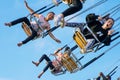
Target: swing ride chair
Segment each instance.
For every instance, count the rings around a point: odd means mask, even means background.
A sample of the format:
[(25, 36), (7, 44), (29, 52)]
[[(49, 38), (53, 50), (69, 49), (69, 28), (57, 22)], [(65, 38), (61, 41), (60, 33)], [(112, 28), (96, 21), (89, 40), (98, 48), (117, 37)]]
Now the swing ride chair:
[[(77, 28), (76, 27), (75, 32), (73, 36), (73, 38), (76, 43), (79, 47), (80, 49), (85, 50), (85, 48), (87, 44), (87, 40), (79, 28)], [(85, 53), (92, 52), (96, 52), (99, 47), (101, 43), (96, 36), (91, 30), (88, 26), (84, 26), (86, 29), (87, 27), (87, 30), (91, 33), (89, 34), (93, 34), (92, 35), (97, 42), (97, 43), (94, 44), (90, 50), (86, 50)]]
[[(76, 30), (75, 33), (74, 32), (73, 39), (75, 40), (76, 44), (80, 47), (80, 49), (84, 50), (85, 47), (87, 43), (87, 41), (86, 39), (80, 30), (78, 28), (78, 31)], [(99, 50), (98, 48), (99, 48), (100, 45), (101, 44), (100, 41), (97, 39), (97, 37), (94, 35), (94, 33), (89, 29), (89, 27), (86, 26), (87, 28), (93, 36), (96, 39), (97, 43), (92, 48), (90, 51), (86, 51), (86, 53), (91, 52), (93, 51), (96, 52), (97, 50)], [(114, 13), (115, 16), (115, 13), (117, 13), (120, 10), (120, 7), (119, 7), (120, 4), (116, 5), (116, 6), (109, 10), (104, 13), (104, 14), (101, 15), (104, 15), (107, 14), (106, 16)], [(101, 3), (104, 3), (104, 1), (106, 2), (107, 0), (102, 0), (103, 2), (101, 2)], [(97, 5), (99, 4), (100, 5), (100, 3), (98, 3)], [(72, 19), (73, 17), (68, 20)], [(108, 14), (107, 14), (108, 13)], [(93, 48), (94, 48), (94, 49)], [(93, 49), (93, 50), (92, 49)], [(91, 50), (92, 50), (92, 51)]]
[[(56, 6), (52, 4), (50, 4), (48, 5), (43, 7), (36, 11), (32, 14), (29, 15), (34, 16), (32, 15), (38, 12), (40, 13), (38, 14), (41, 14), (53, 8), (54, 7)], [(73, 17), (67, 20), (68, 21), (77, 16), (78, 15), (82, 14), (90, 9), (91, 9), (96, 6), (100, 5), (108, 0), (102, 0), (98, 2), (94, 5), (80, 13)], [(23, 22), (22, 25), (22, 27), (27, 36), (30, 36), (32, 33), (29, 27)], [(46, 32), (42, 32), (42, 35), (41, 33), (42, 37), (43, 38), (48, 35), (48, 31)], [(61, 4), (63, 2), (67, 1), (69, 0), (61, 0), (63, 1), (58, 3)], [(36, 36), (33, 40), (39, 38), (37, 37), (41, 37), (41, 36)], [(55, 27), (55, 29), (53, 26), (54, 29), (50, 31), (53, 31), (59, 27)], [(82, 1), (84, 2), (85, 0)], [(70, 2), (66, 2), (68, 3)], [(52, 5), (52, 6), (51, 7), (51, 5)], [(50, 6), (50, 7), (49, 8), (49, 6)], [(47, 9), (47, 7), (48, 7), (48, 8)], [(39, 11), (40, 11), (41, 12), (39, 12)], [(45, 33), (46, 33), (46, 34), (45, 35)]]
[[(29, 26), (24, 22), (22, 22), (22, 28), (26, 35), (29, 36), (33, 33), (32, 32)], [(43, 35), (44, 31), (38, 23), (38, 22), (34, 16), (32, 15), (30, 16), (30, 20), (31, 22), (33, 18), (34, 20), (37, 24), (38, 27), (39, 28), (37, 29), (42, 31), (40, 35), (36, 36), (33, 40), (34, 40), (40, 37), (45, 36)]]
[[(66, 73), (66, 71), (71, 72), (69, 73), (74, 73), (80, 70), (81, 66), (80, 67), (81, 63), (80, 64), (78, 60), (72, 52), (70, 57), (70, 55), (68, 55), (68, 52), (64, 52), (63, 55), (61, 63), (62, 61), (62, 65), (60, 62), (59, 65), (62, 66), (61, 71), (56, 73), (52, 71), (55, 69), (51, 70), (51, 73), (56, 76), (61, 75)], [(55, 56), (54, 55), (54, 57), (55, 57)]]
[[(80, 67), (78, 62), (77, 64), (77, 60), (73, 53), (72, 52), (70, 57), (66, 51), (64, 54), (64, 57), (62, 59), (62, 64), (67, 71), (71, 73), (78, 72), (76, 71), (80, 70)], [(80, 63), (80, 65), (81, 65), (81, 64)]]
[[(35, 19), (34, 15), (35, 13), (39, 12), (39, 14), (41, 14), (53, 8), (53, 7), (55, 7), (55, 5), (53, 5), (53, 3), (52, 4), (49, 4), (43, 7), (32, 13), (32, 14), (29, 14), (27, 17), (30, 16), (30, 20), (32, 20), (33, 17), (35, 22), (37, 23), (38, 26), (39, 26), (39, 28), (42, 31), (41, 35), (39, 35), (37, 36), (32, 40), (39, 38), (40, 37), (44, 38), (44, 36), (45, 34), (44, 34), (44, 30), (38, 25), (38, 21)], [(32, 33), (28, 25), (25, 23), (24, 22), (22, 23), (22, 27), (24, 31), (27, 36), (30, 36)], [(58, 4), (61, 4), (62, 2), (59, 2)], [(40, 11), (40, 12), (39, 11)]]
[[(92, 6), (86, 9), (85, 10), (68, 19), (68, 20), (66, 20), (67, 21), (71, 20), (72, 19), (75, 18), (76, 16), (80, 15), (86, 12), (87, 11), (94, 8), (94, 7), (98, 6), (106, 2), (107, 0), (102, 0), (98, 2), (94, 5), (91, 6)], [(55, 7), (55, 5), (51, 6), (51, 7), (48, 7), (49, 5), (45, 6), (43, 8), (41, 8), (33, 13), (32, 15), (35, 13), (37, 13), (38, 12), (41, 11), (39, 14), (41, 14), (53, 8), (53, 7)], [(42, 38), (46, 37), (49, 34), (49, 31), (51, 32), (53, 32), (54, 30), (58, 29), (60, 25), (58, 27), (55, 26), (51, 28), (50, 30), (47, 30), (47, 31), (42, 33)], [(62, 3), (62, 1), (59, 2), (60, 5)], [(47, 9), (43, 10), (44, 8), (48, 7)], [(85, 0), (83, 0), (83, 4)], [(42, 9), (43, 11), (41, 11)], [(58, 0), (59, 1), (59, 0)]]

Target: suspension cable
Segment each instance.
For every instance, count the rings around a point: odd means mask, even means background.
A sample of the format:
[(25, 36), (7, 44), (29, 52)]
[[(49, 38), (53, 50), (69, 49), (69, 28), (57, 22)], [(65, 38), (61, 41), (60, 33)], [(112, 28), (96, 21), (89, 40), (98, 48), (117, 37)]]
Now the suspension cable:
[[(115, 10), (114, 9), (118, 7), (120, 7), (120, 4), (117, 5), (108, 10), (101, 15), (103, 15), (114, 12), (115, 11), (117, 11)], [(110, 12), (111, 10), (112, 12)], [(114, 10), (114, 11), (112, 11), (113, 10)]]
[[(35, 13), (38, 13), (39, 11), (42, 11), (39, 14), (41, 14), (55, 7), (56, 5), (53, 4), (53, 3), (51, 3), (35, 11), (32, 14), (28, 14), (27, 17), (31, 15), (34, 15)], [(61, 4), (62, 2), (60, 2), (58, 4)], [(46, 9), (44, 10), (44, 9)], [(48, 7), (48, 8), (47, 7)], [(47, 8), (47, 9), (46, 8)], [(43, 11), (42, 10), (43, 10)]]
[(117, 10), (113, 12), (111, 16), (112, 17), (120, 11), (120, 7), (117, 8), (119, 9), (115, 9)]
[[(107, 70), (104, 71), (106, 72), (111, 69), (110, 68), (112, 68), (113, 66), (115, 66), (107, 75), (110, 75), (111, 76), (114, 75), (117, 71), (119, 69), (120, 64), (119, 65), (116, 65), (118, 63), (120, 62), (120, 59), (119, 59), (116, 61), (109, 68), (107, 68)], [(115, 65), (116, 65), (116, 66)]]
[[(113, 29), (115, 30), (119, 30), (120, 27), (119, 28), (120, 22), (114, 26)], [(120, 31), (119, 31), (119, 32), (120, 32)]]
[(54, 3), (51, 3), (35, 11), (31, 14), (28, 14), (27, 17), (31, 15), (33, 15), (38, 12), (44, 9), (53, 4)]
[[(85, 10), (75, 15), (67, 20), (68, 21), (84, 13), (89, 10), (94, 8), (106, 2), (107, 1), (109, 0), (102, 0), (98, 2), (93, 5)], [(47, 36), (49, 31), (50, 32), (51, 32), (55, 30), (59, 27), (61, 26), (59, 25), (57, 26), (55, 26), (49, 30), (46, 31), (43, 35), (44, 35), (43, 38)]]
[(108, 0), (102, 0), (98, 2), (85, 10), (75, 15), (67, 20), (65, 21), (68, 21), (80, 15), (93, 8), (102, 4), (106, 2)]
[(114, 20), (117, 21), (120, 19), (120, 17), (119, 17)]
[[(38, 13), (41, 14), (57, 6), (55, 5), (54, 5)], [(59, 4), (63, 3), (61, 2), (57, 3)]]
[(81, 69), (83, 69), (95, 61), (101, 57), (106, 53), (111, 50), (115, 47), (119, 45), (120, 43), (120, 41), (118, 42), (106, 50), (102, 53), (96, 57), (89, 61), (85, 64), (83, 66)]

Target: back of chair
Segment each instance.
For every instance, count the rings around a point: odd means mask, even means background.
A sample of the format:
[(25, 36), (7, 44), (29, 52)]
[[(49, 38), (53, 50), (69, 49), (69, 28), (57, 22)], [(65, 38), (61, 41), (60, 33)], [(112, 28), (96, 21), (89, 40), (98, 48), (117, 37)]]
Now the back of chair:
[[(27, 24), (23, 22), (22, 25), (22, 27), (24, 31), (27, 36), (31, 36), (32, 35), (32, 31), (31, 30)], [(33, 40), (37, 39), (37, 38), (41, 37), (41, 33), (40, 35), (36, 36)]]
[(75, 31), (75, 35), (74, 33), (73, 38), (77, 44), (81, 49), (84, 49), (87, 43), (87, 42), (85, 38), (81, 32), (77, 31)]
[(62, 59), (62, 63), (65, 68), (71, 73), (75, 71), (78, 67), (78, 66), (74, 59), (71, 57), (66, 53), (64, 53), (64, 57)]
[(30, 36), (32, 33), (30, 29), (27, 24), (23, 22), (22, 25), (22, 27), (27, 36)]

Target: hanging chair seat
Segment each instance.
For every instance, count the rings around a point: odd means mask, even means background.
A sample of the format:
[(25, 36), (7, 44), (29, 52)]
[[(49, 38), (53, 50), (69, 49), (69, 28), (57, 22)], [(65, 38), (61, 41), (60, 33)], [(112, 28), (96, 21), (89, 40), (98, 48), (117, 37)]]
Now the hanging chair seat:
[[(73, 36), (73, 38), (76, 43), (79, 47), (79, 48), (83, 50), (84, 53), (85, 52), (86, 53), (94, 51), (94, 52), (97, 51), (98, 48), (101, 43), (97, 38), (94, 33), (89, 29), (91, 28), (86, 27), (90, 32), (93, 36), (94, 38), (97, 42), (92, 46), (90, 50), (85, 51), (84, 50), (86, 50), (87, 40), (79, 28), (77, 28)], [(96, 48), (96, 49), (93, 48), (97, 47)]]
[(22, 27), (27, 36), (30, 36), (32, 34), (31, 30), (26, 23), (23, 22), (22, 25)]
[(80, 49), (84, 49), (87, 44), (87, 41), (83, 35), (80, 31), (75, 31), (74, 36), (73, 34), (73, 38), (77, 44), (80, 48)]
[(76, 30), (73, 36), (73, 38), (76, 43), (79, 47), (79, 48), (85, 52), (86, 51), (84, 51), (87, 44), (87, 41), (83, 34), (82, 34), (80, 30)]
[(73, 57), (70, 56), (66, 53), (64, 53), (64, 57), (62, 59), (62, 63), (63, 65), (66, 69), (68, 71), (71, 73), (72, 73), (78, 70), (78, 66), (76, 62), (73, 58)]
[[(22, 28), (26, 35), (29, 36), (33, 33), (32, 32), (28, 25), (24, 22), (22, 24)], [(39, 36), (36, 36), (33, 40), (37, 39), (37, 38), (41, 37), (41, 35), (37, 35)]]

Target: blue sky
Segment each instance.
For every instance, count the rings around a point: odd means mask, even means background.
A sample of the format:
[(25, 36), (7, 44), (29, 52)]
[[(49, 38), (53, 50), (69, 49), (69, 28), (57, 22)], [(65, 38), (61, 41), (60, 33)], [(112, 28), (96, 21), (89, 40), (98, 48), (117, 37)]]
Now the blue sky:
[[(43, 39), (40, 38), (36, 40), (31, 41), (21, 47), (17, 47), (17, 43), (23, 40), (27, 37), (23, 31), (21, 27), (21, 24), (16, 25), (10, 28), (5, 26), (4, 25), (5, 22), (8, 22), (21, 17), (25, 16), (29, 13), (25, 7), (24, 4), (24, 0), (1, 0), (0, 5), (0, 11), (1, 9), (0, 16), (0, 33), (1, 31), (0, 38), (0, 80), (39, 80), (37, 77), (40, 72), (41, 72), (45, 65), (45, 62), (41, 63), (38, 68), (32, 64), (32, 60), (37, 61), (42, 55), (43, 54), (48, 54), (48, 55), (58, 48), (63, 46), (67, 43), (70, 47), (74, 47), (75, 43), (72, 38), (74, 31), (74, 29), (70, 28), (60, 28), (53, 32), (54, 35), (62, 41), (62, 43), (58, 44), (52, 40), (49, 36)], [(75, 73), (71, 74), (68, 71), (67, 73), (63, 75), (57, 76), (52, 75), (49, 70), (41, 77), (41, 80), (86, 80), (90, 78), (93, 78), (98, 76), (99, 72), (103, 72), (106, 74), (110, 72), (115, 66), (120, 64), (120, 61), (118, 61), (120, 58), (120, 53), (119, 49), (120, 45), (118, 45), (107, 53), (102, 57), (98, 60), (83, 70), (79, 71)], [(93, 9), (88, 11), (81, 15), (69, 21), (74, 22), (85, 22), (85, 16), (90, 13), (102, 14), (103, 13), (114, 6), (120, 3), (120, 0), (108, 0), (107, 2)], [(27, 0), (27, 1), (29, 5), (32, 9), (36, 10), (42, 7), (51, 3), (52, 3), (52, 0)], [(83, 64), (91, 59), (95, 57), (110, 47), (114, 44), (120, 41), (120, 39), (118, 39), (112, 43), (111, 46), (105, 48), (95, 53), (90, 53), (85, 55), (85, 58), (80, 62), (83, 63)], [(62, 4), (42, 14), (45, 15), (50, 11), (54, 11), (57, 14), (61, 13), (61, 12), (67, 8), (69, 7), (64, 4)], [(94, 4), (98, 1), (101, 1), (99, 0), (87, 0), (83, 7), (82, 11)], [(120, 76), (120, 69), (118, 68), (117, 72), (112, 77), (113, 80), (117, 80), (115, 79)], [(78, 57), (82, 56), (84, 55), (79, 53), (79, 48), (77, 48), (73, 53)], [(119, 16), (120, 12), (113, 16), (114, 20), (115, 19)], [(53, 21), (51, 21), (51, 27), (53, 27)], [(116, 24), (120, 21), (118, 21), (114, 24)], [(116, 31), (120, 31), (120, 27), (119, 29)], [(70, 16), (65, 19), (72, 17)]]

